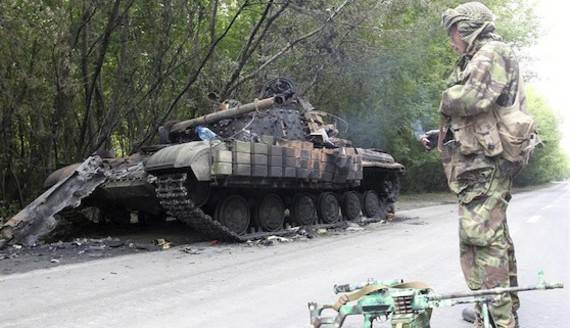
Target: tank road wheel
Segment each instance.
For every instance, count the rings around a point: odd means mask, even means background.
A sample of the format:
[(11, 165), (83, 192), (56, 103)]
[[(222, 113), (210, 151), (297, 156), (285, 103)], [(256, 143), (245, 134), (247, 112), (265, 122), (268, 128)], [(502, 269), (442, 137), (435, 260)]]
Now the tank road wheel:
[(306, 194), (297, 194), (294, 198), (292, 207), (291, 212), (291, 220), (295, 223), (299, 225), (314, 225), (317, 220), (317, 211), (315, 203), (310, 195)]
[(317, 220), (317, 211), (315, 203), (310, 195), (306, 194), (298, 194), (294, 196), (293, 205), (291, 211), (291, 221), (298, 225), (314, 225)]
[(400, 193), (400, 188), (401, 188), (399, 176), (394, 174), (394, 175), (387, 177), (384, 181), (384, 192), (387, 196), (387, 200), (391, 202), (395, 202), (399, 197)]
[(225, 226), (237, 234), (242, 234), (246, 232), (250, 222), (250, 211), (246, 199), (237, 195), (233, 195), (220, 201), (216, 209), (216, 219)]
[(196, 207), (200, 207), (206, 204), (210, 198), (211, 193), (209, 184), (204, 182), (193, 181), (188, 184), (187, 190), (193, 202)]
[(274, 231), (282, 229), (283, 227), (285, 215), (285, 207), (281, 197), (275, 194), (270, 194), (262, 198), (261, 202), (256, 209), (255, 221), (258, 226), (265, 231)]
[(377, 192), (370, 190), (364, 192), (363, 196), (362, 205), (363, 211), (366, 216), (370, 218), (385, 218), (386, 214), (386, 206), (380, 201)]
[(342, 203), (342, 213), (348, 220), (352, 221), (357, 220), (360, 214), (361, 210), (360, 198), (357, 193), (353, 191), (348, 191), (343, 194)]
[(319, 216), (321, 220), (325, 223), (334, 223), (338, 222), (341, 218), (340, 214), (339, 216), (340, 208), (339, 203), (335, 195), (331, 192), (324, 192), (319, 196), (318, 211)]

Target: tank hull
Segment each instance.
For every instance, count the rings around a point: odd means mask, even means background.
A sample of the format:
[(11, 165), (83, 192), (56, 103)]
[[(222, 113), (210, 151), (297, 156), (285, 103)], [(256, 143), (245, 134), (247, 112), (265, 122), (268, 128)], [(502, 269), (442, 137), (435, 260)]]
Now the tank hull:
[[(267, 138), (268, 143), (235, 141), (196, 141), (162, 147), (153, 153), (128, 161), (114, 159), (106, 162), (108, 179), (82, 201), (82, 206), (99, 208), (100, 221), (129, 222), (130, 212), (146, 218), (172, 216), (211, 238), (232, 241), (243, 241), (287, 232), (286, 227), (305, 225), (328, 227), (343, 225), (346, 221), (364, 218), (380, 220), (384, 218), (399, 195), (399, 177), (406, 170), (388, 154), (377, 150), (349, 147), (331, 149), (314, 147), (313, 143), (304, 141)], [(242, 217), (224, 217), (223, 212), (228, 199), (238, 197), (248, 213)], [(62, 172), (71, 173), (74, 165), (53, 174), (64, 177)], [(306, 210), (298, 210), (303, 199), (309, 204)], [(271, 194), (272, 203), (265, 200)]]
[[(234, 241), (243, 241), (286, 232), (285, 226), (298, 226), (305, 219), (293, 216), (300, 197), (312, 203), (316, 214), (310, 224), (316, 226), (336, 226), (363, 216), (368, 216), (379, 220), (384, 219), (391, 206), (397, 199), (399, 191), (399, 177), (406, 170), (388, 154), (380, 151), (350, 147), (340, 147), (335, 149), (317, 148), (310, 142), (283, 140), (272, 141), (268, 143), (232, 141), (233, 142), (190, 143), (164, 148), (149, 158), (145, 168), (148, 174), (157, 177), (157, 198), (164, 209), (171, 215), (204, 233), (210, 238)], [(243, 212), (243, 215), (224, 214), (229, 206), (234, 212)], [(313, 211), (309, 210), (301, 215), (310, 216)], [(207, 174), (203, 167), (210, 169)]]

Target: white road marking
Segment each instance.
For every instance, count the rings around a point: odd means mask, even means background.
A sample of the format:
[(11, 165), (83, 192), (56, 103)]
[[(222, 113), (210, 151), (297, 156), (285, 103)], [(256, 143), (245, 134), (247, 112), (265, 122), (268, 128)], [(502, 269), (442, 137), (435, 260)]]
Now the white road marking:
[(540, 215), (536, 215), (531, 217), (526, 221), (529, 223), (535, 223), (539, 221), (542, 217)]
[(543, 207), (543, 209), (549, 209), (553, 207), (553, 206), (551, 203), (550, 205), (546, 205), (548, 206)]

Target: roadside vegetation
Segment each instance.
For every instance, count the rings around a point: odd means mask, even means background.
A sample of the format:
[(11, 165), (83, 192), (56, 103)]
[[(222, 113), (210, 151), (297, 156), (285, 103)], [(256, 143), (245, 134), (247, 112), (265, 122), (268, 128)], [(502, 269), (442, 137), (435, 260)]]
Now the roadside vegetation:
[[(153, 1), (131, 0), (4, 0), (0, 4), (0, 217), (5, 217), (40, 193), (43, 179), (56, 168), (79, 161), (97, 151), (114, 149), (116, 156), (125, 156), (157, 140), (156, 128), (170, 120), (186, 119), (211, 111), (207, 96), (212, 90), (224, 98), (235, 98), (247, 103), (256, 97), (265, 81), (278, 77), (288, 77), (296, 82), (298, 91), (306, 95), (317, 108), (337, 114), (348, 121), (349, 128), (345, 136), (361, 146), (381, 148), (391, 153), (408, 167), (403, 190), (412, 192), (443, 191), (446, 186), (437, 154), (424, 152), (415, 139), (417, 127), (427, 130), (435, 128), (438, 120), (436, 112), (444, 76), (456, 58), (448, 45), (447, 35), (440, 25), (440, 15), (445, 8), (457, 5), (461, 1), (375, 0), (161, 0)], [(559, 147), (560, 134), (554, 112), (536, 92), (529, 90), (529, 108), (539, 122), (545, 143), (525, 173), (518, 178), (518, 183), (528, 185), (569, 177), (569, 160)], [(485, 1), (498, 15), (499, 32), (518, 49), (530, 46), (537, 39), (538, 23), (529, 0), (491, 0)]]
[(528, 167), (518, 175), (515, 181), (518, 186), (525, 186), (545, 183), (551, 181), (566, 179), (570, 176), (570, 154), (560, 147), (561, 135), (559, 118), (555, 115), (555, 111), (549, 106), (546, 100), (542, 97), (532, 88), (527, 88), (527, 106), (529, 111), (534, 117), (537, 122), (540, 129), (540, 134), (543, 144), (536, 152), (530, 162)]

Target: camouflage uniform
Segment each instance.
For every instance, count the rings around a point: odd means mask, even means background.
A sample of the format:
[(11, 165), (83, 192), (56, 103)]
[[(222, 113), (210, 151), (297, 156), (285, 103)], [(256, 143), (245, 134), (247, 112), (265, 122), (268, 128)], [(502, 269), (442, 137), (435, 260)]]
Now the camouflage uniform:
[[(486, 23), (493, 19), (478, 19), (472, 27), (480, 34), (466, 36), (464, 40), (471, 40), (466, 52), (460, 59), (449, 80), (449, 88), (443, 92), (440, 111), (451, 125), (445, 141), (456, 140), (446, 143), (442, 150), (442, 158), (450, 189), (457, 194), (459, 203), (459, 228), (461, 265), (468, 287), (473, 290), (513, 286), (517, 286), (516, 262), (513, 245), (507, 225), (506, 212), (510, 196), (512, 176), (507, 173), (508, 165), (500, 156), (488, 156), (487, 149), (475, 149), (467, 155), (461, 147), (468, 143), (465, 136), (458, 133), (459, 129), (453, 129), (454, 123), (461, 122), (467, 127), (477, 120), (486, 120), (485, 115), (500, 106), (507, 106), (516, 100), (518, 85), (518, 64), (511, 48), (501, 41), (497, 35), (493, 34), (494, 26)], [(497, 327), (515, 327), (515, 320), (513, 314), (519, 308), (519, 300), (515, 294), (504, 296), (489, 309)], [(482, 327), (482, 319), (478, 308), (476, 327)], [(459, 31), (469, 29), (459, 22)], [(519, 95), (519, 100), (523, 105), (524, 99)], [(471, 24), (470, 18), (464, 19)], [(447, 27), (458, 23), (457, 20)], [(444, 13), (444, 25), (447, 18)]]

